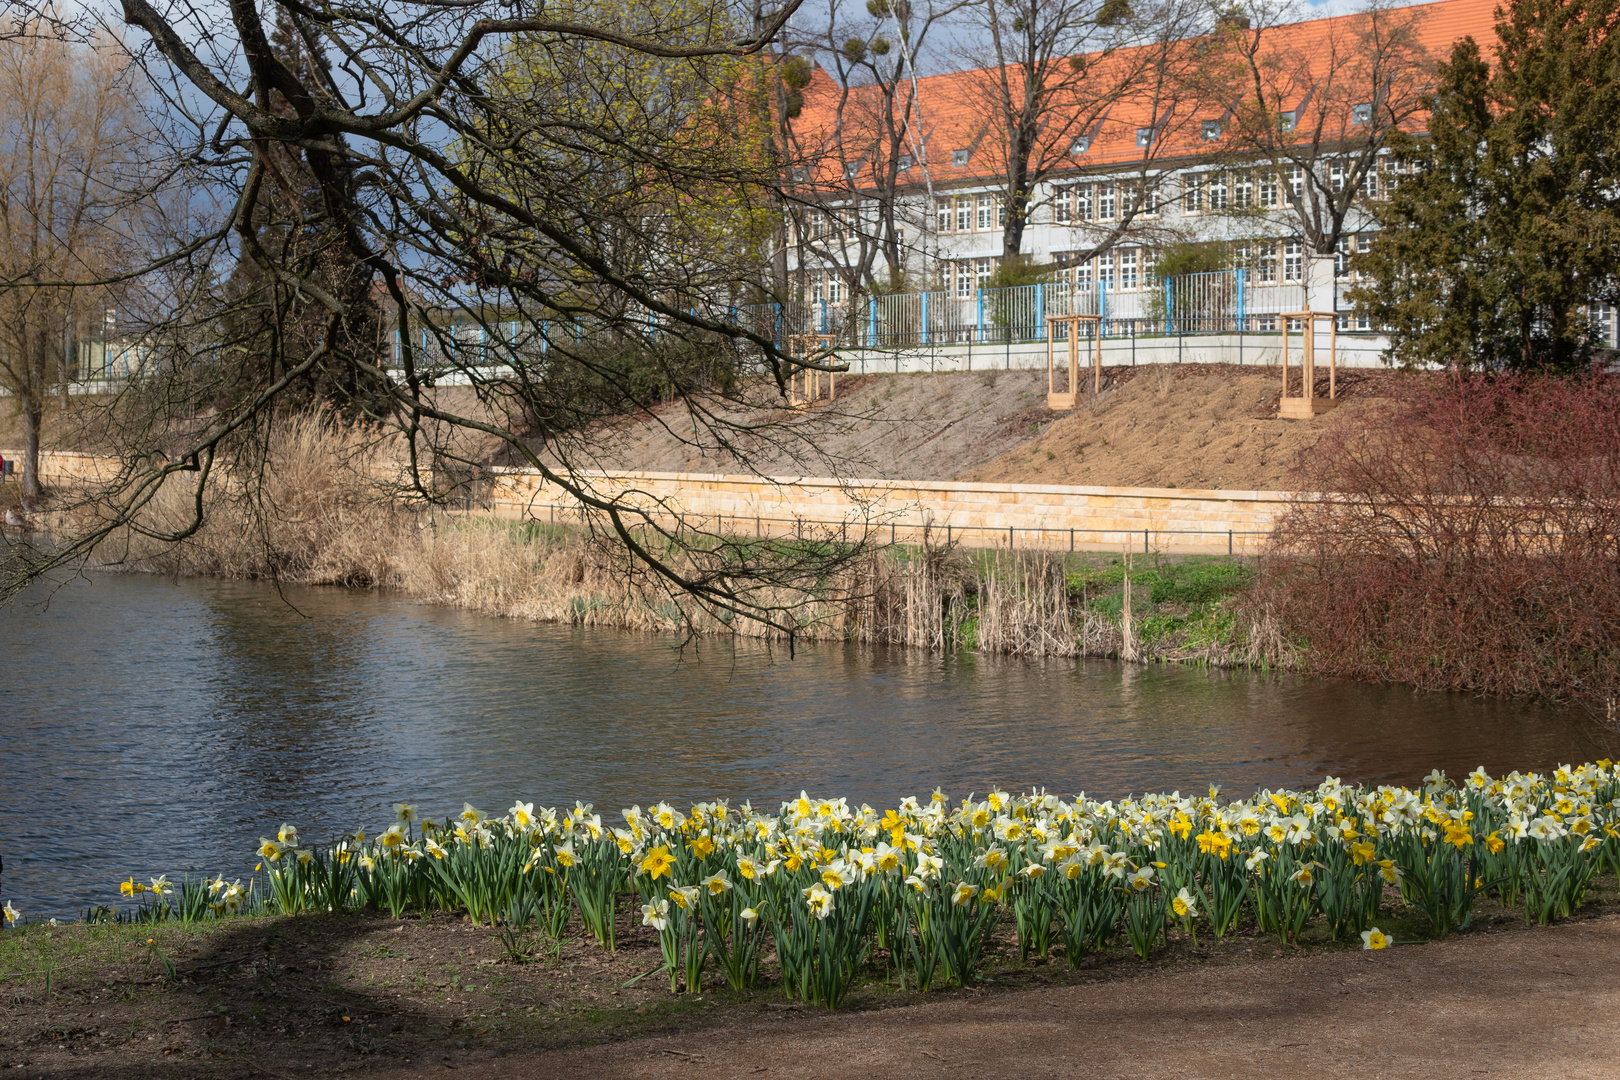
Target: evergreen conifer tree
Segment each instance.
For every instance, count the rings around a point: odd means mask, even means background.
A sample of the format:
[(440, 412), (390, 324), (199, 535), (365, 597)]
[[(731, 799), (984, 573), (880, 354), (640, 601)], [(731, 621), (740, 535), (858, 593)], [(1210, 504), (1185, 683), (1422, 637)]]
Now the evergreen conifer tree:
[(1459, 40), (1439, 73), (1427, 138), (1400, 135), (1392, 141), (1393, 155), (1410, 169), (1376, 213), (1382, 229), (1372, 251), (1357, 258), (1364, 281), (1350, 297), (1391, 333), (1391, 360), (1401, 364), (1435, 363), (1488, 370), (1570, 370), (1590, 360), (1596, 341), (1591, 305), (1616, 302), (1620, 262), (1620, 72), (1620, 0), (1517, 0), (1498, 12), (1496, 63), (1489, 66), (1473, 38)]

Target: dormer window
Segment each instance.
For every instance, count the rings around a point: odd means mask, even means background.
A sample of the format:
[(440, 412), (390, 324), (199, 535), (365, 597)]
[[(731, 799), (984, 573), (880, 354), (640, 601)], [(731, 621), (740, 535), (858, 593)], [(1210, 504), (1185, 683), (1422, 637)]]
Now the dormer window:
[(1136, 146), (1139, 148), (1147, 148), (1151, 146), (1153, 139), (1153, 128), (1138, 128), (1136, 132)]
[(1372, 103), (1354, 104), (1351, 111), (1351, 120), (1353, 125), (1365, 125), (1370, 123), (1372, 119)]
[(792, 178), (796, 182), (804, 182), (808, 180), (808, 169), (804, 167), (794, 167), (791, 172)]
[(1280, 114), (1279, 121), (1280, 130), (1285, 133), (1294, 131), (1296, 124), (1296, 117), (1294, 112), (1291, 111)]
[(1203, 140), (1208, 141), (1214, 141), (1220, 139), (1222, 132), (1222, 126), (1220, 121), (1216, 120), (1204, 120), (1201, 125), (1201, 132)]
[(907, 154), (905, 155), (900, 155), (897, 164), (899, 172), (909, 172), (913, 166), (913, 159), (911, 155)]
[(966, 149), (958, 149), (953, 151), (952, 156), (952, 165), (956, 168), (963, 168), (967, 166), (969, 162), (969, 151)]
[(1089, 148), (1089, 138), (1082, 136), (1074, 139), (1070, 146), (1069, 153), (1073, 156), (1078, 156), (1086, 153)]

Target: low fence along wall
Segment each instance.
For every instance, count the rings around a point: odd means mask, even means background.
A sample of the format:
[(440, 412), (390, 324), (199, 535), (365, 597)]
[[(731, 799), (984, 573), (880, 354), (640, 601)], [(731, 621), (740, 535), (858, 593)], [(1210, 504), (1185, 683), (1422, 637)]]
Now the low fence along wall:
[[(1281, 492), (794, 478), (763, 478), (712, 474), (635, 472), (589, 476), (598, 491), (644, 509), (663, 523), (681, 519), (690, 526), (732, 535), (870, 537), (881, 541), (955, 543), (984, 548), (1151, 550), (1173, 553), (1256, 553), (1294, 496)], [(494, 479), (491, 505), (497, 515), (568, 521), (580, 514), (577, 502), (535, 472), (504, 469)]]

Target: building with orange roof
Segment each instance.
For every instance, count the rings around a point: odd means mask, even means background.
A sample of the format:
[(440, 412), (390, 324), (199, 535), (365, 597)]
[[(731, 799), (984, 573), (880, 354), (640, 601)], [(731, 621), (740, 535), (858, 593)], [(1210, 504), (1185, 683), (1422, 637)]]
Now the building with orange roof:
[[(1432, 84), (1432, 69), (1464, 35), (1493, 46), (1495, 0), (1445, 0), (1383, 12), (1383, 23), (1364, 13), (1259, 28), (1227, 22), (1194, 43), (1220, 77), (1181, 81), (1178, 94), (1121, 92), (1102, 106), (1078, 100), (1068, 114), (1060, 100), (1045, 119), (1034, 182), (1021, 194), (1026, 213), (1016, 252), (1065, 289), (1069, 310), (1102, 312), (1115, 319), (1163, 317), (1156, 259), (1170, 245), (1218, 241), (1242, 279), (1258, 329), (1270, 329), (1266, 312), (1336, 310), (1343, 331), (1373, 331), (1343, 304), (1340, 287), (1354, 275), (1354, 254), (1372, 240), (1371, 205), (1399, 181), (1399, 168), (1383, 144), (1393, 128), (1421, 133), (1427, 120), (1419, 102)], [(848, 309), (852, 298), (886, 291), (885, 243), (899, 251), (906, 289), (964, 305), (982, 297), (1009, 255), (1006, 226), (1009, 202), (1018, 199), (996, 114), (976, 90), (994, 70), (921, 76), (904, 125), (903, 149), (891, 156), (880, 123), (874, 88), (842, 87), (819, 67), (804, 90), (804, 109), (793, 122), (795, 204), (787, 259), (800, 299), (825, 309)], [(1086, 59), (1100, 81), (1132, 64), (1130, 49)], [(1089, 106), (1097, 115), (1081, 125), (1072, 121)], [(1404, 47), (1400, 70), (1387, 58)]]

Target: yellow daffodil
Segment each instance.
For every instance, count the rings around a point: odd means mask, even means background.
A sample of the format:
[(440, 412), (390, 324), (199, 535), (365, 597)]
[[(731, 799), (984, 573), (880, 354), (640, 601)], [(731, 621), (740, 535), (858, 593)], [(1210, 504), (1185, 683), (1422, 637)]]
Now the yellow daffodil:
[(645, 873), (654, 881), (671, 873), (675, 864), (674, 856), (666, 845), (658, 845), (651, 849), (643, 859), (640, 868)]
[(804, 891), (805, 899), (810, 910), (815, 917), (824, 920), (832, 913), (834, 905), (833, 894), (819, 885), (815, 885)]

